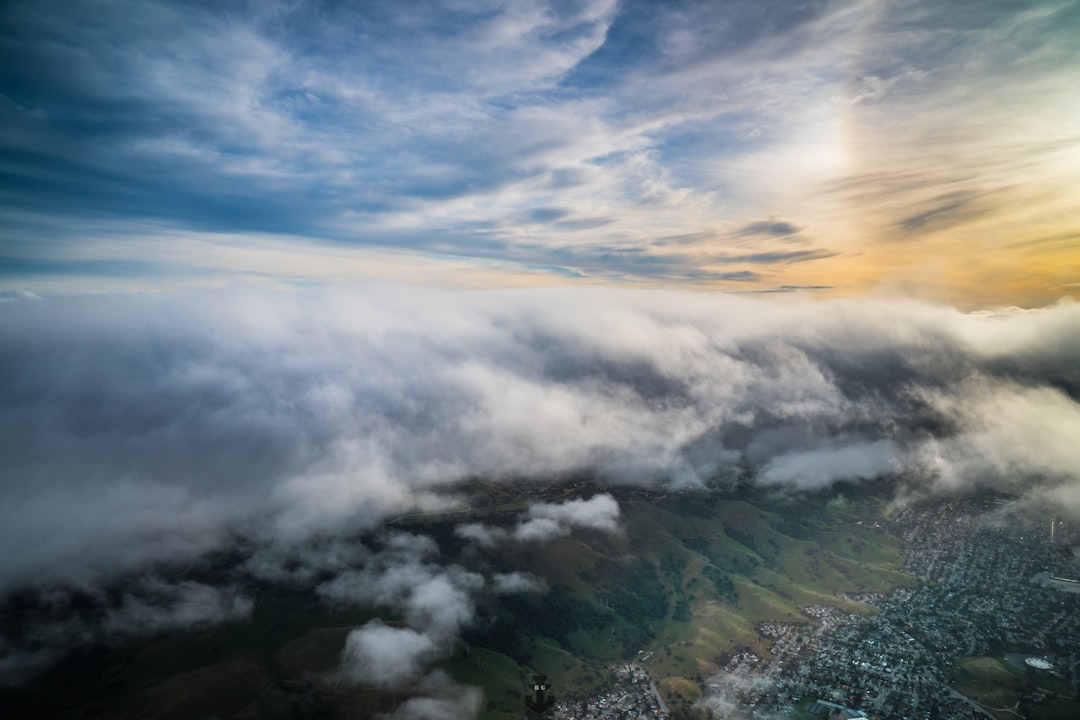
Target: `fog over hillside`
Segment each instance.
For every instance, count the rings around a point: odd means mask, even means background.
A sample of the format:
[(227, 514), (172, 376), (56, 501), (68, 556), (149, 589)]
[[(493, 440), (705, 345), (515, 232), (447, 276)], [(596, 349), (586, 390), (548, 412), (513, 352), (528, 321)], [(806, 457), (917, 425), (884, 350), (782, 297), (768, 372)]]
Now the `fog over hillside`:
[[(674, 488), (727, 484), (740, 477), (783, 491), (815, 490), (843, 480), (895, 482), (899, 492), (995, 488), (1080, 509), (1080, 305), (968, 314), (948, 308), (892, 299), (835, 301), (604, 289), (447, 292), (389, 285), (282, 292), (243, 286), (196, 293), (13, 300), (0, 304), (0, 593), (95, 591), (117, 577), (144, 574), (98, 627), (78, 627), (89, 638), (242, 617), (251, 604), (235, 587), (164, 586), (154, 573), (160, 563), (182, 564), (238, 543), (253, 549), (245, 567), (250, 576), (313, 584), (312, 566), (338, 575), (318, 591), (330, 602), (365, 602), (397, 609), (410, 626), (367, 625), (349, 638), (346, 661), (390, 641), (402, 654), (383, 669), (367, 664), (354, 678), (390, 685), (422, 678), (433, 708), (455, 699), (473, 709), (477, 698), (423, 669), (470, 618), (475, 593), (543, 590), (529, 577), (486, 578), (442, 563), (427, 539), (378, 529), (396, 514), (451, 506), (456, 482), (478, 476), (506, 483), (586, 471), (607, 482)], [(462, 525), (458, 534), (480, 546), (497, 541), (542, 542), (585, 525), (618, 532), (618, 504), (601, 495), (586, 505), (532, 507), (512, 530)], [(33, 643), (0, 640), (0, 667), (12, 682), (53, 632), (42, 628)], [(381, 539), (369, 548), (339, 542), (363, 530)], [(423, 701), (403, 711), (424, 718)]]

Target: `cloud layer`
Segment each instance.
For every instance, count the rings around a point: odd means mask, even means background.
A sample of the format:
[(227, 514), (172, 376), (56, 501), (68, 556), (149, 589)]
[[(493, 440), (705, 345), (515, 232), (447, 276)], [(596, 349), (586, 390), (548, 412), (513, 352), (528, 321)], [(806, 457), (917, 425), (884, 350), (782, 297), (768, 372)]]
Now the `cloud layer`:
[[(913, 302), (782, 302), (689, 294), (551, 291), (459, 294), (385, 287), (280, 293), (250, 288), (145, 298), (104, 297), (0, 304), (0, 440), (6, 481), (0, 491), (0, 590), (55, 584), (87, 584), (162, 561), (184, 562), (242, 537), (266, 547), (290, 547), (376, 526), (389, 514), (446, 504), (438, 493), (465, 477), (542, 477), (586, 469), (611, 482), (694, 486), (753, 470), (764, 484), (805, 489), (887, 473), (936, 487), (1046, 488), (1076, 506), (1080, 314), (1074, 304), (1037, 312), (975, 316)], [(517, 531), (562, 530), (585, 522), (611, 529), (618, 515), (612, 500), (601, 495), (579, 504), (533, 507)], [(327, 553), (325, 563), (347, 564), (349, 558)]]
[(570, 500), (559, 503), (534, 503), (518, 520), (516, 526), (511, 529), (488, 526), (481, 523), (466, 523), (455, 528), (456, 535), (484, 547), (492, 547), (509, 540), (526, 543), (531, 542), (544, 542), (569, 535), (574, 528), (588, 528), (610, 533), (619, 531), (618, 519), (620, 512), (618, 503), (610, 494), (596, 494), (587, 500)]

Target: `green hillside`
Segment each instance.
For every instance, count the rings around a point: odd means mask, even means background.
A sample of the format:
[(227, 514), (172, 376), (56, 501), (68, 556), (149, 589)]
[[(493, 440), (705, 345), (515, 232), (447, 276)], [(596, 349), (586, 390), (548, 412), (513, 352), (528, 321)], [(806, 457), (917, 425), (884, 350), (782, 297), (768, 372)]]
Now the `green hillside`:
[[(544, 545), (512, 546), (483, 560), (499, 570), (527, 570), (545, 579), (551, 589), (542, 596), (512, 596), (482, 605), (478, 624), (467, 636), (474, 645), (486, 647), (515, 664), (520, 673), (545, 672), (564, 696), (585, 691), (604, 676), (606, 666), (616, 660), (642, 658), (659, 685), (689, 698), (690, 686), (680, 680), (698, 681), (717, 669), (724, 656), (744, 646), (768, 654), (753, 627), (764, 619), (811, 622), (799, 608), (820, 603), (868, 613), (871, 609), (840, 597), (844, 592), (881, 591), (914, 581), (901, 571), (900, 541), (880, 527), (882, 501), (870, 496), (829, 504), (825, 498), (817, 509), (740, 497), (699, 491), (658, 497), (643, 492), (611, 490), (620, 502), (624, 532), (617, 536), (583, 533)], [(497, 677), (461, 674), (484, 686), (490, 699), (514, 692), (512, 672)], [(521, 507), (516, 498), (502, 506), (501, 498), (488, 496), (481, 503), (490, 522)], [(504, 717), (501, 706), (488, 717)], [(458, 561), (471, 562), (466, 553)]]
[[(846, 500), (802, 498), (798, 504), (745, 492), (660, 494), (624, 488), (608, 488), (622, 509), (618, 534), (585, 529), (544, 543), (503, 542), (494, 548), (478, 547), (454, 534), (467, 521), (511, 529), (531, 503), (587, 498), (598, 492), (589, 482), (556, 485), (532, 485), (513, 495), (497, 484), (472, 483), (462, 512), (405, 515), (391, 522), (394, 528), (432, 537), (439, 545), (440, 561), (485, 574), (526, 571), (544, 580), (546, 592), (509, 595), (476, 594), (476, 616), (441, 667), (459, 682), (484, 688), (484, 719), (503, 720), (520, 717), (527, 685), (534, 673), (546, 673), (557, 697), (592, 694), (607, 683), (611, 663), (634, 659), (646, 666), (672, 708), (687, 716), (703, 681), (739, 648), (747, 647), (764, 656), (768, 648), (753, 629), (763, 619), (810, 622), (799, 610), (811, 604), (830, 604), (858, 611), (870, 610), (838, 596), (847, 591), (882, 590), (912, 581), (900, 571), (900, 541), (879, 526), (885, 498), (854, 494)], [(401, 699), (393, 692), (347, 686), (335, 674), (348, 631), (376, 616), (373, 610), (329, 606), (311, 591), (264, 584), (247, 588), (257, 601), (249, 620), (184, 632), (168, 632), (114, 647), (91, 647), (77, 651), (40, 681), (42, 687), (65, 686), (64, 698), (30, 688), (12, 697), (7, 717), (188, 717), (192, 716), (310, 718), (337, 717), (372, 718), (392, 710)], [(226, 579), (243, 557), (238, 553), (200, 570), (209, 582)], [(390, 625), (405, 618), (382, 617)]]

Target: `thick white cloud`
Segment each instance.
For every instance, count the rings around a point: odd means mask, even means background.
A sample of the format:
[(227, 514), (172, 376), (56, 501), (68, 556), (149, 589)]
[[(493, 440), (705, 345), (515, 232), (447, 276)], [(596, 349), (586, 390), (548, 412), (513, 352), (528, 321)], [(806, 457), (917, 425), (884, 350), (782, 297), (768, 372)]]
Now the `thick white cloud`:
[(1067, 501), (1065, 511), (1080, 512), (1080, 464), (1080, 449), (1076, 440), (1080, 437), (1080, 404), (1059, 388), (987, 381), (983, 378), (974, 378), (948, 391), (927, 391), (927, 400), (944, 415), (955, 419), (963, 428), (962, 432), (939, 438), (930, 438), (912, 448), (908, 465), (921, 468), (924, 474), (934, 478), (937, 489), (946, 490), (980, 485), (1024, 492), (1048, 492)]
[(342, 658), (341, 671), (344, 677), (355, 683), (392, 688), (401, 687), (418, 677), (426, 663), (435, 657), (436, 649), (430, 637), (413, 629), (388, 626), (378, 620), (374, 620), (348, 634)]
[(519, 522), (513, 533), (514, 539), (525, 542), (534, 541), (542, 542), (557, 537), (568, 535), (573, 528), (590, 528), (612, 533), (618, 530), (619, 507), (614, 498), (607, 494), (598, 494), (587, 500), (571, 500), (560, 503), (541, 503), (530, 506), (526, 518)]
[(762, 469), (759, 478), (762, 483), (768, 485), (793, 486), (808, 489), (815, 489), (830, 485), (838, 480), (853, 479), (865, 480), (896, 472), (902, 468), (899, 448), (891, 440), (878, 440), (870, 442), (828, 444), (823, 447), (781, 455), (769, 461)]
[(529, 573), (516, 571), (509, 573), (500, 573), (492, 577), (491, 590), (495, 595), (542, 592), (546, 590), (546, 585), (542, 579)]
[(514, 539), (524, 542), (538, 542), (543, 543), (558, 537), (562, 537), (570, 534), (570, 528), (551, 518), (535, 518), (524, 522), (516, 528), (513, 534)]
[(439, 642), (445, 641), (455, 636), (461, 627), (471, 621), (473, 610), (471, 594), (484, 585), (482, 576), (454, 566), (443, 567), (430, 563), (390, 556), (362, 569), (345, 571), (318, 587), (319, 594), (332, 601), (362, 605), (376, 605), (399, 610), (411, 626), (421, 628)]
[[(248, 570), (264, 578), (310, 562), (279, 563), (289, 554), (325, 555), (324, 569), (338, 571), (356, 560), (333, 539), (377, 527), (388, 515), (449, 505), (440, 493), (464, 477), (545, 477), (590, 470), (607, 481), (667, 486), (700, 485), (756, 470), (767, 483), (798, 489), (890, 472), (945, 487), (1032, 477), (1067, 498), (1077, 482), (1074, 437), (1080, 379), (1080, 307), (1069, 303), (1033, 313), (968, 316), (943, 307), (891, 300), (816, 302), (679, 293), (602, 290), (459, 293), (379, 286), (289, 293), (242, 287), (188, 295), (95, 297), (0, 304), (0, 448), (5, 478), (0, 498), (0, 592), (28, 586), (82, 585), (165, 562), (184, 563), (242, 537), (258, 547)], [(582, 526), (613, 529), (618, 506), (600, 496), (555, 507), (534, 507), (511, 533), (538, 538)]]
[(590, 528), (611, 532), (617, 531), (620, 511), (617, 501), (610, 495), (605, 493), (596, 495), (586, 500), (571, 500), (560, 503), (542, 503), (531, 505), (527, 513), (531, 520), (550, 519), (560, 524), (573, 527)]
[(582, 499), (570, 500), (559, 503), (534, 503), (518, 518), (517, 523), (512, 529), (490, 526), (479, 523), (466, 523), (455, 528), (455, 534), (480, 546), (489, 548), (508, 540), (520, 542), (546, 542), (552, 539), (569, 535), (576, 528), (589, 528), (607, 532), (617, 532), (619, 528), (618, 522), (620, 511), (618, 503), (611, 495), (605, 493), (596, 495), (586, 500)]
[[(406, 533), (383, 536), (383, 549), (368, 556), (362, 569), (343, 571), (332, 580), (319, 586), (318, 592), (330, 601), (382, 608), (404, 618), (404, 626), (390, 626), (377, 618), (349, 632), (341, 658), (338, 678), (356, 684), (371, 685), (405, 691), (407, 698), (389, 718), (474, 718), (482, 702), (482, 695), (477, 688), (459, 685), (439, 671), (427, 672), (434, 661), (446, 656), (462, 629), (472, 621), (474, 610), (472, 596), (484, 586), (483, 577), (456, 566), (437, 565), (437, 548), (430, 538)], [(499, 587), (506, 582), (498, 579), (496, 583)]]
[(340, 676), (355, 683), (398, 688), (419, 681), (431, 662), (446, 655), (464, 627), (472, 621), (474, 613), (473, 595), (484, 586), (484, 577), (454, 565), (444, 566), (437, 563), (438, 549), (430, 538), (407, 533), (383, 535), (381, 549), (367, 556), (361, 568), (344, 570), (316, 588), (320, 595), (331, 602), (379, 608), (404, 619), (404, 627), (389, 626), (378, 619), (350, 632), (341, 659)]
[(455, 528), (455, 535), (461, 538), (475, 543), (480, 546), (488, 548), (494, 547), (502, 540), (504, 540), (509, 536), (504, 529), (486, 526), (482, 523), (466, 523)]
[(416, 695), (403, 702), (392, 714), (381, 716), (384, 720), (454, 720), (476, 717), (483, 704), (483, 696), (479, 688), (455, 684), (444, 672), (436, 670), (424, 677), (412, 690)]

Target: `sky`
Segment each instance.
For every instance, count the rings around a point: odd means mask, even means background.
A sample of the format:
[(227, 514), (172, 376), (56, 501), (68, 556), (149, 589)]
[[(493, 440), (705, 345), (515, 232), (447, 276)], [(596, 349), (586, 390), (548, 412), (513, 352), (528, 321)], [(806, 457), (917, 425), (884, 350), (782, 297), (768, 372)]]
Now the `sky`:
[(680, 287), (753, 293), (801, 290), (821, 296), (911, 296), (968, 309), (1044, 306), (1080, 292), (1080, 4), (1073, 0), (800, 0), (699, 2), (450, 0), (443, 2), (160, 2), (13, 0), (0, 7), (0, 292), (42, 295), (215, 286), (242, 279), (282, 287), (376, 280), (469, 288), (581, 284)]
[[(20, 616), (0, 629), (0, 688), (27, 682), (77, 646), (250, 618), (258, 584), (285, 583), (329, 603), (376, 608), (381, 616), (348, 635), (338, 678), (402, 691), (398, 718), (474, 717), (483, 697), (436, 670), (484, 596), (547, 590), (527, 569), (493, 576), (446, 561), (431, 538), (395, 531), (392, 517), (459, 507), (462, 480), (595, 478), (584, 497), (557, 505), (528, 503), (508, 526), (463, 522), (454, 533), (482, 554), (509, 543), (542, 544), (584, 532), (623, 533), (615, 484), (666, 490), (725, 488), (740, 477), (794, 501), (832, 496), (840, 483), (887, 483), (897, 499), (985, 490), (1016, 495), (1018, 507), (1080, 514), (1080, 3), (1043, 1), (587, 2), (11, 2), (0, 3), (0, 615), (19, 601)], [(224, 551), (243, 561), (219, 586), (184, 579), (177, 571)]]

